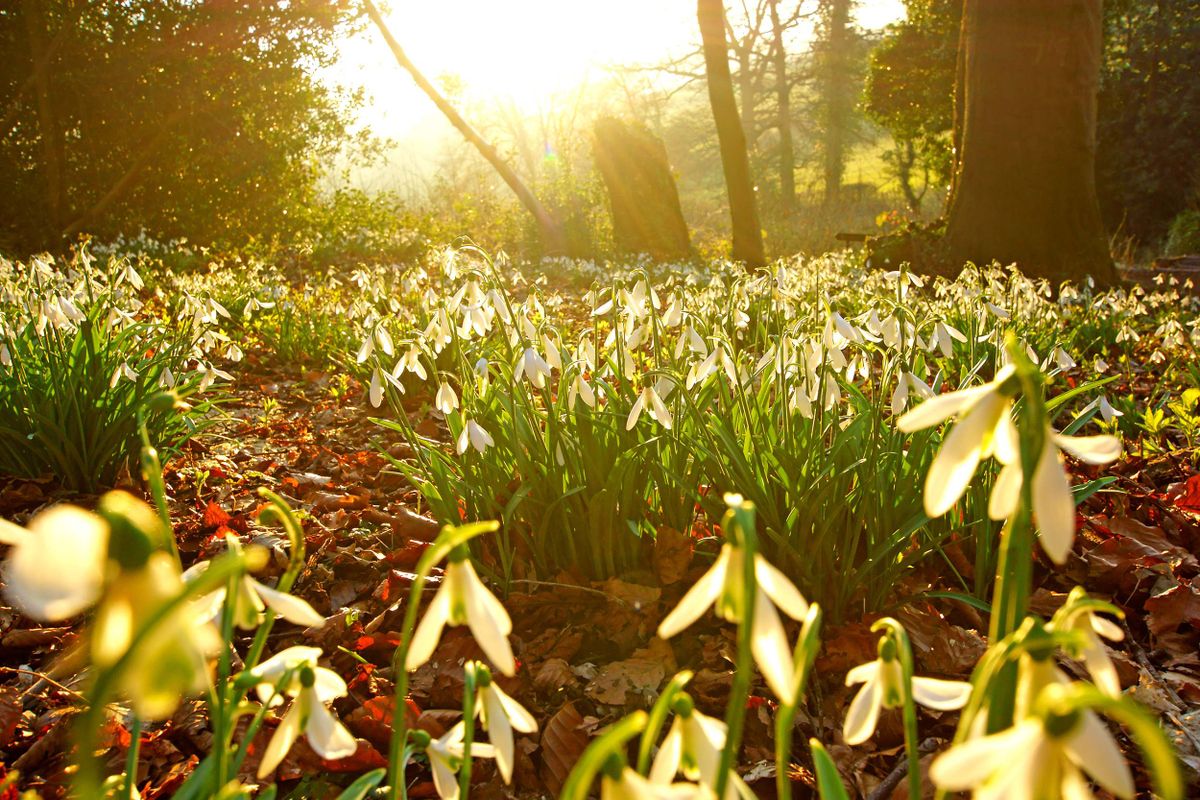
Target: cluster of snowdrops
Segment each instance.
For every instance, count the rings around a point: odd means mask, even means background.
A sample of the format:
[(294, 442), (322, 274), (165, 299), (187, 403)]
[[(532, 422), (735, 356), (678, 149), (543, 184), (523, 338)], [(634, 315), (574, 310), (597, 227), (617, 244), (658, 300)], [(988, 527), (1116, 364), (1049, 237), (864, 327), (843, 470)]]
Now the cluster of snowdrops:
[[(1156, 723), (1122, 694), (1101, 640), (1121, 638), (1116, 609), (1077, 590), (1050, 621), (1027, 614), (1034, 547), (1061, 564), (1073, 546), (1075, 502), (1102, 482), (1072, 489), (1062, 453), (1089, 464), (1108, 464), (1121, 453), (1116, 433), (1138, 416), (1130, 398), (1098, 394), (1099, 387), (1148, 363), (1170, 375), (1186, 370), (1197, 340), (1195, 299), (1169, 288), (1093, 293), (1087, 286), (1050, 289), (995, 267), (927, 286), (908, 272), (870, 274), (835, 262), (784, 262), (765, 273), (680, 271), (657, 285), (644, 267), (584, 296), (582, 307), (519, 279), (469, 247), (421, 270), (355, 273), (330, 285), (290, 289), (260, 269), (158, 278), (156, 321), (137, 318), (142, 276), (124, 261), (69, 271), (27, 264), (7, 307), (35, 309), (8, 315), (0, 366), (15, 372), (11, 350), (60, 346), (71, 374), (91, 381), (96, 403), (139, 434), (121, 441), (141, 467), (154, 507), (119, 492), (104, 496), (95, 514), (60, 505), (0, 534), (12, 546), (3, 575), (9, 599), (32, 618), (57, 622), (93, 609), (85, 641), (63, 667), (89, 673), (87, 707), (77, 726), (78, 796), (134, 797), (140, 728), (169, 716), (183, 697), (206, 697), (214, 748), (175, 796), (182, 798), (272, 796), (274, 770), (301, 735), (325, 758), (347, 757), (357, 745), (329, 708), (347, 689), (311, 646), (267, 652), (276, 621), (312, 628), (324, 620), (289, 590), (305, 564), (301, 523), (282, 499), (263, 490), (268, 509), (292, 542), (288, 569), (272, 587), (253, 578), (265, 554), (231, 537), (222, 557), (184, 569), (176, 552), (155, 443), (180, 441), (170, 419), (197, 419), (195, 398), (223, 373), (212, 358), (236, 361), (256, 336), (281, 352), (347, 348), (337, 360), (362, 379), (368, 404), (393, 412), (377, 422), (410, 440), (413, 457), (395, 462), (446, 526), (418, 565), (393, 666), (399, 709), (410, 672), (432, 657), (444, 625), (468, 625), (490, 663), (466, 663), (462, 721), (436, 740), (396, 718), (387, 768), (363, 775), (342, 797), (406, 796), (406, 764), (424, 759), (443, 799), (468, 795), (474, 758), (493, 758), (503, 779), (512, 780), (515, 734), (535, 731), (534, 718), (491, 679), (515, 671), (509, 615), (475, 568), (503, 588), (527, 556), (536, 571), (571, 565), (595, 576), (621, 573), (661, 525), (688, 530), (697, 509), (721, 518), (723, 545), (711, 569), (660, 624), (660, 636), (675, 637), (710, 608), (738, 630), (734, 683), (724, 721), (695, 710), (684, 671), (667, 683), (653, 707), (610, 726), (581, 757), (562, 795), (582, 799), (599, 779), (604, 797), (727, 797), (747, 794), (735, 768), (754, 664), (775, 697), (778, 794), (789, 797), (793, 731), (825, 615), (881, 606), (896, 579), (956, 532), (976, 530), (976, 594), (991, 601), (990, 646), (968, 684), (915, 676), (907, 636), (896, 620), (880, 620), (878, 658), (845, 676), (860, 689), (847, 713), (842, 739), (853, 746), (871, 737), (882, 708), (902, 708), (913, 797), (919, 790), (916, 705), (962, 712), (956, 740), (934, 762), (928, 776), (942, 790), (972, 789), (978, 797), (1088, 797), (1088, 778), (1119, 797), (1133, 794), (1133, 776), (1102, 716), (1128, 726), (1163, 797), (1183, 795), (1174, 759)], [(124, 774), (105, 777), (94, 757), (99, 724), (115, 703), (134, 732)], [(426, 390), (449, 441), (419, 434), (404, 400)], [(837, 773), (819, 741), (809, 752), (823, 797), (844, 796)], [(279, 721), (258, 760), (258, 786), (238, 782), (256, 736), (272, 716)], [(1085, 362), (1093, 378), (1049, 398), (1044, 385)], [(1055, 664), (1059, 655), (1084, 659), (1093, 682), (1071, 682)], [(439, 567), (440, 586), (422, 615), (424, 587)], [(88, 349), (111, 332), (128, 339), (120, 348)], [(181, 320), (170, 348), (159, 346), (171, 317)], [(15, 398), (12, 415), (28, 414), (30, 399)], [(1108, 434), (1075, 436), (1093, 422)], [(1051, 427), (1074, 404), (1071, 420)]]
[[(968, 683), (915, 676), (906, 632), (894, 619), (879, 620), (878, 658), (847, 673), (847, 685), (862, 684), (844, 719), (843, 739), (852, 746), (871, 738), (882, 708), (903, 708), (913, 797), (920, 796), (915, 704), (962, 712), (955, 741), (932, 762), (928, 775), (940, 790), (972, 790), (976, 797), (1089, 797), (1089, 779), (1121, 798), (1134, 796), (1134, 777), (1102, 715), (1125, 724), (1139, 745), (1161, 797), (1184, 796), (1171, 748), (1154, 720), (1123, 695), (1099, 637), (1120, 639), (1116, 609), (1077, 590), (1049, 622), (1027, 614), (1030, 566), (1036, 541), (1055, 563), (1064, 560), (1074, 535), (1073, 502), (1062, 450), (1091, 463), (1111, 462), (1121, 451), (1113, 436), (1068, 437), (1049, 427), (1041, 371), (1010, 339), (1005, 365), (985, 384), (933, 396), (898, 418), (898, 428), (910, 432), (956, 419), (933, 464), (924, 497), (930, 515), (942, 514), (958, 501), (986, 457), (1004, 465), (991, 494), (991, 509), (1005, 521), (989, 648)], [(351, 755), (357, 744), (327, 706), (347, 692), (344, 680), (321, 664), (320, 649), (295, 646), (267, 656), (268, 633), (277, 619), (308, 627), (324, 621), (306, 602), (287, 593), (304, 559), (301, 526), (283, 500), (265, 491), (269, 512), (283, 524), (291, 543), (291, 565), (274, 588), (254, 580), (265, 554), (230, 537), (225, 555), (181, 570), (164, 502), (156, 509), (122, 492), (107, 493), (95, 513), (64, 505), (41, 512), (24, 528), (5, 523), (0, 538), (12, 546), (4, 571), (7, 597), (36, 620), (58, 621), (95, 609), (76, 662), (91, 672), (86, 710), (77, 725), (78, 796), (135, 796), (136, 735), (125, 774), (103, 778), (95, 761), (96, 733), (110, 702), (125, 704), (134, 726), (166, 718), (184, 697), (207, 694), (215, 747), (175, 797), (271, 796), (275, 789), (240, 783), (236, 777), (252, 739), (270, 713), (282, 716), (256, 771), (264, 783), (300, 735), (326, 759)], [(725, 541), (715, 563), (658, 626), (663, 639), (682, 633), (710, 609), (737, 628), (737, 663), (725, 721), (702, 715), (686, 692), (688, 672), (673, 677), (650, 712), (635, 712), (602, 732), (582, 755), (562, 796), (583, 800), (597, 778), (605, 798), (753, 797), (734, 771), (753, 666), (757, 666), (777, 701), (777, 775), (781, 797), (790, 796), (793, 719), (818, 647), (822, 612), (759, 552), (754, 505), (728, 494), (722, 525)], [(431, 658), (445, 625), (468, 625), (490, 664), (467, 662), (462, 720), (437, 740), (395, 719), (389, 768), (364, 775), (342, 797), (362, 797), (382, 784), (388, 797), (405, 797), (405, 765), (423, 753), (442, 799), (467, 797), (473, 760), (492, 757), (506, 781), (512, 776), (514, 732), (533, 732), (534, 719), (492, 680), (492, 669), (511, 676), (517, 667), (509, 640), (512, 621), (473, 567), (468, 544), (498, 528), (494, 522), (444, 528), (417, 567), (395, 658), (398, 707), (403, 707), (407, 673)], [(828, 756), (815, 739), (809, 746), (823, 797), (846, 796)], [(1071, 681), (1055, 662), (1058, 655), (1084, 659), (1093, 682)], [(142, 465), (153, 496), (162, 498), (156, 453), (146, 447)], [(235, 628), (254, 632), (238, 672), (232, 671)], [(439, 564), (443, 570), (436, 594), (419, 614), (425, 582)], [(802, 623), (794, 647), (779, 612)], [(253, 718), (236, 741), (237, 720), (245, 714)], [(627, 756), (633, 738), (640, 737), (634, 762)]]

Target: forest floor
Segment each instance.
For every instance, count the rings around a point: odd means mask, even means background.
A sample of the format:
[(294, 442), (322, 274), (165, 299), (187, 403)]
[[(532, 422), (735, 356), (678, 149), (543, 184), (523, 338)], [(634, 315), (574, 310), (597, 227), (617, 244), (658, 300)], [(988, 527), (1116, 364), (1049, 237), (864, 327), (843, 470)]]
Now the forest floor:
[[(323, 628), (273, 634), (270, 649), (305, 643), (322, 647), (349, 684), (350, 694), (334, 707), (361, 743), (354, 757), (324, 762), (300, 740), (277, 773), (294, 797), (330, 797), (355, 774), (385, 764), (393, 695), (390, 664), (412, 568), (439, 526), (423, 514), (418, 495), (403, 477), (387, 470), (378, 447), (402, 456), (405, 444), (367, 419), (372, 413), (330, 375), (282, 373), (249, 358), (238, 373), (221, 424), (186, 447), (165, 469), (184, 566), (221, 550), (227, 529), (243, 534), (272, 550), (275, 575), (287, 561), (283, 536), (257, 522), (258, 487), (270, 487), (304, 513), (308, 564), (294, 590), (329, 618)], [(708, 565), (715, 550), (710, 523), (699, 519), (691, 533), (660, 536), (650, 570), (597, 584), (566, 573), (545, 582), (515, 581), (507, 598), (519, 670), (501, 684), (535, 714), (540, 732), (519, 738), (514, 790), (506, 788), (489, 764), (476, 767), (478, 798), (533, 797), (555, 794), (593, 732), (630, 710), (649, 705), (666, 678), (682, 667), (696, 673), (689, 688), (702, 711), (721, 716), (731, 682), (732, 629), (709, 617), (688, 635), (667, 643), (653, 636), (658, 622)], [(1110, 470), (1121, 492), (1100, 492), (1080, 507), (1080, 535), (1068, 565), (1053, 572), (1039, 561), (1032, 610), (1049, 616), (1076, 582), (1125, 610), (1126, 639), (1111, 650), (1123, 684), (1165, 721), (1193, 780), (1200, 771), (1200, 481), (1187, 450), (1147, 459), (1135, 447)], [(77, 626), (41, 627), (7, 609), (0, 618), (0, 751), (9, 770), (20, 770), (23, 787), (60, 797), (68, 780), (67, 730), (80, 700), (68, 677), (54, 678), (56, 662), (78, 637)], [(853, 749), (840, 744), (840, 726), (853, 691), (840, 685), (846, 669), (875, 657), (874, 615), (829, 625), (806, 704), (798, 716), (799, 743), (813, 735), (826, 742), (843, 775), (864, 798), (902, 797), (903, 734), (898, 712), (886, 712), (873, 742)], [(986, 621), (974, 606), (950, 597), (909, 602), (891, 609), (911, 633), (918, 673), (965, 679), (985, 648)], [(211, 746), (201, 701), (190, 701), (168, 721), (143, 731), (139, 787), (144, 800), (170, 797)], [(456, 720), (463, 685), (462, 662), (480, 654), (465, 630), (450, 629), (432, 661), (413, 674), (409, 721), (438, 735)], [(775, 796), (769, 691), (759, 683), (751, 699), (740, 772), (761, 797)], [(0, 516), (20, 521), (51, 501), (94, 502), (58, 491), (53, 480), (0, 479)], [(952, 734), (956, 717), (922, 709), (923, 767)], [(414, 393), (405, 400), (421, 433), (446, 439), (442, 422), (428, 411), (431, 399)], [(105, 739), (112, 771), (118, 771), (130, 739), (119, 712), (113, 714)], [(410, 797), (436, 796), (423, 765), (410, 765)], [(252, 784), (258, 757), (274, 728), (262, 729), (241, 777)], [(796, 795), (808, 796), (813, 781), (806, 765), (794, 765)], [(945, 552), (968, 580), (972, 561), (956, 543)], [(1067, 665), (1077, 678), (1085, 675), (1080, 665)]]

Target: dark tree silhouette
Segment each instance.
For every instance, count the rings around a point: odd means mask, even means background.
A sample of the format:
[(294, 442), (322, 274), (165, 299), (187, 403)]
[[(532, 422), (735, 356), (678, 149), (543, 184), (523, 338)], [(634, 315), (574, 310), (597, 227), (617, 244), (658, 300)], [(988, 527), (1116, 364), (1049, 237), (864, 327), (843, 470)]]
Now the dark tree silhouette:
[(732, 224), (732, 258), (751, 267), (763, 266), (766, 262), (754, 188), (751, 177), (746, 141), (734, 93), (725, 34), (725, 14), (722, 0), (697, 0), (697, 16), (702, 39), (709, 96), (718, 136)]
[(951, 266), (992, 261), (1015, 262), (1028, 274), (1058, 281), (1091, 275), (1101, 284), (1111, 284), (1116, 278), (1100, 216), (1095, 177), (1097, 95), (1101, 54), (1101, 0), (967, 0), (964, 11), (959, 80), (961, 143), (949, 206), (945, 246)]

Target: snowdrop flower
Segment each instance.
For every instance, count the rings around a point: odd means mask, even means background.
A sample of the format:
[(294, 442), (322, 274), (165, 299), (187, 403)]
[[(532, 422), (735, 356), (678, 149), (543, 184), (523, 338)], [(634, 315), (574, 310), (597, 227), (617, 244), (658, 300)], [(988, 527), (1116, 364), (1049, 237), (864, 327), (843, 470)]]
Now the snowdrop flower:
[(571, 383), (568, 393), (568, 406), (569, 410), (574, 411), (575, 405), (577, 399), (582, 399), (587, 406), (594, 409), (596, 404), (596, 399), (594, 390), (582, 374), (578, 374)]
[(457, 454), (461, 455), (465, 453), (469, 445), (474, 448), (477, 452), (482, 453), (490, 446), (495, 444), (493, 437), (474, 420), (465, 420), (464, 427), (457, 440), (456, 445)]
[[(691, 699), (686, 694), (679, 697), (681, 706), (653, 761), (649, 775), (651, 783), (663, 786), (668, 786), (679, 772), (690, 781), (696, 781), (707, 788), (715, 785), (719, 769), (721, 754), (727, 738), (727, 729), (724, 722), (696, 711), (692, 706)], [(740, 778), (731, 772), (726, 798), (739, 797)]]
[[(873, 736), (881, 709), (904, 706), (906, 690), (902, 666), (896, 652), (895, 643), (888, 637), (879, 642), (879, 655), (876, 660), (851, 669), (845, 679), (846, 687), (861, 683), (862, 687), (851, 702), (843, 727), (843, 737), (847, 745), (855, 746)], [(913, 701), (936, 710), (955, 710), (963, 707), (969, 698), (972, 687), (970, 683), (912, 676), (912, 689)]]
[(136, 569), (122, 571), (119, 579), (110, 584), (97, 611), (90, 633), (91, 654), (94, 666), (105, 669), (129, 654), (130, 660), (121, 674), (119, 690), (128, 697), (136, 714), (144, 720), (164, 720), (174, 712), (182, 696), (199, 694), (209, 687), (208, 658), (221, 647), (221, 639), (214, 626), (198, 614), (195, 604), (183, 605), (157, 624), (130, 655), (134, 637), (155, 614), (185, 589), (177, 563), (169, 553), (158, 551), (150, 554), (144, 565)]
[(252, 669), (251, 674), (260, 680), (255, 689), (262, 703), (274, 706), (284, 701), (276, 692), (279, 682), (284, 681), (280, 691), (293, 699), (291, 706), (280, 722), (265, 750), (256, 776), (261, 780), (272, 774), (300, 735), (304, 733), (314, 751), (323, 758), (333, 760), (348, 757), (357, 750), (357, 741), (325, 705), (347, 694), (347, 687), (343, 679), (333, 671), (316, 665), (321, 653), (320, 648), (296, 646), (284, 650)]
[(135, 383), (140, 375), (128, 365), (127, 361), (122, 361), (114, 370), (109, 382), (109, 388), (115, 388), (119, 381), (123, 378)]
[(655, 388), (648, 386), (641, 390), (638, 398), (633, 405), (626, 421), (626, 430), (632, 430), (643, 412), (647, 410), (651, 417), (669, 431), (672, 427), (673, 422), (672, 417)]
[(546, 386), (546, 378), (551, 375), (550, 365), (541, 357), (533, 347), (527, 347), (517, 362), (513, 378), (514, 383), (520, 381), (523, 376), (538, 389)]
[(953, 341), (965, 342), (968, 338), (955, 328), (940, 321), (935, 324), (934, 329), (926, 349), (930, 352), (938, 348), (945, 358), (951, 358), (953, 354)]
[(448, 382), (442, 381), (439, 386), (435, 399), (435, 406), (442, 414), (447, 415), (459, 408), (459, 400), (457, 395)]
[(933, 760), (929, 776), (942, 790), (955, 791), (973, 790), (973, 796), (980, 799), (1061, 797), (1079, 800), (1092, 797), (1084, 771), (1105, 789), (1122, 798), (1133, 798), (1135, 789), (1131, 772), (1111, 733), (1093, 712), (1026, 717), (1011, 728), (989, 736), (969, 740), (954, 746)]
[(972, 478), (981, 459), (992, 454), (997, 442), (1005, 443), (1015, 441), (1015, 429), (1010, 434), (999, 429), (1013, 428), (1009, 413), (1013, 401), (1004, 386), (1016, 371), (1010, 364), (998, 371), (993, 381), (982, 386), (946, 393), (927, 400), (898, 419), (897, 426), (902, 432), (911, 432), (933, 426), (956, 414), (959, 418), (958, 422), (946, 437), (927, 474), (924, 495), (925, 511), (932, 518), (946, 513), (964, 493)]
[(462, 557), (457, 560), (452, 556), (445, 569), (441, 585), (413, 634), (405, 666), (410, 672), (421, 666), (432, 656), (445, 625), (456, 626), (466, 624), (483, 651), (497, 669), (507, 676), (514, 676), (516, 669), (515, 660), (507, 637), (512, 631), (511, 619), (501, 603), (481, 581), (470, 559)]
[(716, 341), (712, 350), (705, 359), (692, 367), (688, 374), (686, 382), (686, 388), (691, 389), (696, 385), (703, 382), (710, 376), (716, 373), (719, 369), (723, 370), (732, 387), (739, 385), (737, 369), (726, 345), (720, 341)]
[(1124, 415), (1124, 413), (1114, 408), (1108, 400), (1106, 395), (1101, 395), (1079, 411), (1081, 416), (1082, 415), (1094, 410), (1098, 410), (1102, 420), (1107, 424), (1111, 424), (1115, 419)]
[(911, 372), (901, 371), (897, 386), (891, 397), (891, 407), (893, 415), (898, 416), (903, 413), (907, 405), (910, 394), (914, 394), (923, 400), (927, 400), (933, 397), (934, 393), (931, 387)]
[[(306, 628), (324, 626), (325, 619), (305, 600), (268, 587), (247, 575), (243, 575), (235, 593), (233, 617), (234, 624), (244, 630), (253, 630), (262, 623), (265, 611), (268, 607), (283, 619)], [(226, 598), (226, 587), (220, 587), (205, 598), (205, 607), (208, 612), (207, 619), (218, 619)], [(210, 561), (199, 561), (183, 573), (183, 578), (186, 583), (194, 580), (209, 567)], [(227, 534), (226, 541), (231, 551), (240, 552), (242, 548), (236, 537)]]
[(38, 513), (25, 528), (0, 520), (0, 542), (11, 546), (3, 571), (6, 597), (23, 613), (38, 621), (55, 622), (69, 618), (87, 609), (99, 600), (104, 583), (109, 533), (108, 525), (98, 516), (74, 506), (58, 505)]
[[(1047, 425), (1043, 438), (1043, 448), (1034, 474), (1033, 497), (1033, 511), (1040, 533), (1040, 542), (1050, 559), (1059, 565), (1066, 561), (1075, 535), (1075, 502), (1060, 448), (1088, 464), (1107, 464), (1119, 457), (1122, 449), (1120, 439), (1107, 435), (1077, 437), (1059, 434)], [(1014, 513), (1019, 502), (1023, 477), (1015, 428), (1001, 435), (1011, 438), (1009, 443), (1001, 443), (995, 450), (996, 457), (1004, 466), (996, 480), (989, 502), (989, 516), (995, 520), (1005, 519)]]
[(497, 766), (504, 781), (511, 784), (514, 761), (514, 730), (524, 733), (535, 733), (538, 728), (536, 722), (527, 710), (497, 685), (487, 672), (482, 672), (475, 709), (494, 749)]
[(198, 366), (196, 371), (201, 374), (201, 379), (197, 389), (200, 392), (205, 392), (218, 378), (228, 381), (233, 381), (233, 376), (226, 372), (206, 363), (201, 362)]
[(656, 783), (643, 777), (627, 766), (622, 766), (618, 777), (611, 777), (606, 770), (602, 775), (600, 795), (601, 800), (691, 800), (706, 797), (700, 787), (688, 784), (675, 784), (665, 785)]
[(1051, 353), (1050, 358), (1062, 372), (1074, 368), (1078, 365), (1061, 346), (1055, 346)]
[[(755, 554), (754, 565), (757, 586), (754, 601), (752, 648), (756, 662), (771, 689), (779, 698), (790, 699), (793, 694), (793, 658), (776, 606), (794, 620), (803, 621), (808, 611), (808, 603), (787, 577), (774, 567), (760, 554)], [(714, 564), (693, 586), (660, 624), (657, 633), (660, 638), (668, 639), (691, 625), (712, 605), (719, 617), (731, 622), (739, 621), (742, 613), (740, 602), (744, 555), (743, 549), (727, 542), (722, 547)]]
[(411, 345), (397, 363), (392, 373), (394, 377), (398, 378), (406, 371), (411, 372), (417, 376), (420, 380), (426, 380), (428, 376), (426, 371), (420, 360), (420, 352), (416, 345)]
[[(1080, 634), (1084, 642), (1082, 653), (1083, 660), (1093, 681), (1100, 690), (1111, 697), (1121, 697), (1120, 679), (1100, 637), (1116, 642), (1124, 640), (1124, 631), (1110, 620), (1095, 613), (1094, 609), (1085, 605), (1069, 611), (1070, 601), (1063, 611), (1069, 612), (1061, 617), (1057, 614), (1048, 627), (1052, 629), (1074, 630)], [(1071, 594), (1073, 599), (1078, 594), (1080, 599), (1086, 596), (1078, 586)]]
[(465, 758), (473, 757), (493, 758), (497, 756), (493, 745), (473, 742), (469, 755), (465, 751), (463, 740), (465, 735), (465, 724), (460, 721), (442, 736), (428, 744), (425, 751), (430, 764), (436, 790), (441, 800), (456, 800), (460, 797), (457, 774)]

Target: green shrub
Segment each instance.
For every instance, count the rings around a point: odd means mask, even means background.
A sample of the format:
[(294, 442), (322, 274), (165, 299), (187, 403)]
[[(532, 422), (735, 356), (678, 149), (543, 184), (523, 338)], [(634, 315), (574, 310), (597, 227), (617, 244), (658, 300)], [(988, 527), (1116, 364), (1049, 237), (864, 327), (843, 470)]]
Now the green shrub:
[(0, 261), (0, 284), (4, 286), (0, 348), (0, 470), (29, 478), (52, 473), (65, 487), (90, 493), (115, 484), (126, 469), (135, 474), (140, 443), (138, 419), (144, 417), (150, 439), (165, 457), (207, 424), (211, 401), (172, 408), (150, 407), (148, 399), (171, 387), (183, 398), (198, 393), (224, 374), (201, 359), (205, 348), (222, 344), (209, 328), (220, 313), (219, 306), (199, 300), (181, 300), (176, 308), (160, 309), (156, 318), (137, 297), (141, 279), (126, 261), (110, 260), (104, 270), (94, 269), (85, 253), (69, 263), (54, 264), (46, 258), (35, 258), (25, 264)]

